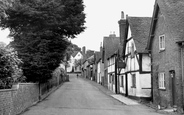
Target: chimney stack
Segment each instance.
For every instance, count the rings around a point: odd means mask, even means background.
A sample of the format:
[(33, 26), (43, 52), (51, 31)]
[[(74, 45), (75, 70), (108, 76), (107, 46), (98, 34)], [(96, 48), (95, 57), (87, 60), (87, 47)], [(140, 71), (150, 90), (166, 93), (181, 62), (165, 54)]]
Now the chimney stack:
[[(126, 35), (125, 37), (127, 30), (128, 32), (128, 26), (127, 21), (124, 17), (124, 13), (122, 10), (121, 14), (121, 18), (118, 22), (119, 26), (120, 40), (121, 45), (123, 45), (124, 41), (126, 38), (125, 39)], [(126, 19), (128, 17), (127, 15)]]
[(112, 33), (110, 33), (109, 37), (116, 37), (115, 31)]
[(124, 13), (122, 10), (121, 14), (121, 18), (118, 22), (119, 26), (120, 42), (121, 46), (123, 46), (124, 49), (123, 50), (122, 55), (124, 59), (125, 50), (125, 46), (124, 48), (125, 42), (125, 41), (127, 38), (128, 26), (129, 26), (127, 22), (128, 16), (127, 14), (126, 16), (126, 20), (124, 17)]
[(82, 50), (83, 55), (85, 55), (86, 51), (86, 47), (84, 46), (83, 45)]

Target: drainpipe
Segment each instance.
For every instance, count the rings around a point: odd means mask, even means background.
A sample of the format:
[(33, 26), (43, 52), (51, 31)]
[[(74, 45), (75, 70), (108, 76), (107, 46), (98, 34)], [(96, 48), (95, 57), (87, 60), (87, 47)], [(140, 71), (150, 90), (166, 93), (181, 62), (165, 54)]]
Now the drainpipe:
[(183, 72), (184, 67), (182, 66), (184, 66), (183, 61), (183, 45), (184, 45), (183, 41), (180, 47), (181, 49), (181, 64), (182, 68), (181, 66), (182, 71), (181, 69), (182, 73), (182, 92), (183, 98), (183, 102), (182, 107), (184, 103), (184, 70)]
[(117, 73), (117, 65), (118, 59), (116, 54), (115, 57), (115, 91), (117, 95), (118, 91), (118, 81), (117, 78), (118, 80), (117, 76), (118, 78)]
[[(181, 62), (181, 68), (182, 78), (181, 76), (182, 82), (182, 106), (184, 107), (184, 69), (183, 71), (184, 67), (184, 63), (182, 62), (184, 62), (183, 57), (183, 50), (184, 42), (178, 42), (178, 46), (179, 45), (181, 50), (180, 51), (180, 56), (181, 60), (180, 58)], [(184, 109), (184, 108), (183, 108), (183, 109)]]

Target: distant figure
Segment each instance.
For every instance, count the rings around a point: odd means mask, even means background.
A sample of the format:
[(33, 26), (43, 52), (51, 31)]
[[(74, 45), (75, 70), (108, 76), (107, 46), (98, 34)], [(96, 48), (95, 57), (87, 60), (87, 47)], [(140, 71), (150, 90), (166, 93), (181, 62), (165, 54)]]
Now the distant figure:
[(77, 77), (78, 79), (78, 75), (77, 73)]

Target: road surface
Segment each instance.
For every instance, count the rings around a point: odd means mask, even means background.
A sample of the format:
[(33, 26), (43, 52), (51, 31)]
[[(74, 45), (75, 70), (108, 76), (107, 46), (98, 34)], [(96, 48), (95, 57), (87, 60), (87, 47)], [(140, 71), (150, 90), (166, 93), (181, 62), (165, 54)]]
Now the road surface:
[(46, 99), (39, 103), (34, 106), (30, 107), (28, 110), (21, 114), (22, 115), (161, 115), (160, 113), (154, 112), (156, 111), (143, 105), (126, 105), (121, 102), (118, 101), (109, 95), (112, 93), (105, 88), (94, 82), (86, 80), (81, 78), (77, 78), (76, 75), (70, 75), (70, 82), (68, 82), (64, 83), (61, 87), (49, 96)]

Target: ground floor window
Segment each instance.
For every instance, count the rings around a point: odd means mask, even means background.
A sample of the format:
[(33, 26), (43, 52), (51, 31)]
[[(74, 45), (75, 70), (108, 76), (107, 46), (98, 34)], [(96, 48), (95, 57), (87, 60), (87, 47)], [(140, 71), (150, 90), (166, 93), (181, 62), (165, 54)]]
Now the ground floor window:
[(112, 83), (115, 84), (115, 82), (114, 73), (112, 76)]
[(136, 75), (134, 74), (132, 74), (132, 88), (136, 88)]
[(111, 83), (111, 74), (109, 74), (109, 83)]
[(122, 76), (124, 75), (120, 76), (120, 86), (123, 87), (124, 87), (124, 76)]
[(163, 72), (161, 73), (159, 73), (159, 78), (158, 81), (159, 79), (158, 83), (159, 82), (158, 86), (159, 84), (159, 89), (165, 89), (165, 73)]

